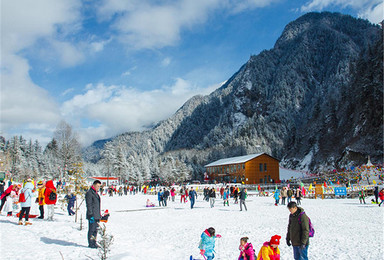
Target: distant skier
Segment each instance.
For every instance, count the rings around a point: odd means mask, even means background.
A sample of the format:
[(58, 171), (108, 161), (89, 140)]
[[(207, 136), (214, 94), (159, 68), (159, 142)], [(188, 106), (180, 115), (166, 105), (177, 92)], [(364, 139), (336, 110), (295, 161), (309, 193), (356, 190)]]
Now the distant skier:
[(212, 227), (211, 227), (207, 229), (201, 234), (201, 239), (199, 244), (200, 254), (206, 257), (207, 260), (212, 260), (214, 257), (215, 239), (217, 238), (221, 238), (221, 235), (215, 235), (215, 229)]
[(189, 197), (191, 205), (191, 208), (192, 210), (195, 203), (195, 199), (197, 198), (197, 194), (195, 190), (191, 187), (190, 191), (189, 192)]

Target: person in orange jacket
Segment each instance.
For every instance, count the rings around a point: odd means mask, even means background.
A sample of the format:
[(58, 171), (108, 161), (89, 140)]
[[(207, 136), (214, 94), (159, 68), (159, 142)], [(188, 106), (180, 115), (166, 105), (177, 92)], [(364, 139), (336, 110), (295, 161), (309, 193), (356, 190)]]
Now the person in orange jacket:
[(280, 251), (278, 247), (280, 242), (281, 236), (275, 235), (273, 236), (272, 236), (270, 241), (265, 242), (261, 248), (258, 254), (257, 260), (280, 260)]
[(40, 216), (37, 218), (41, 219), (44, 219), (44, 213), (45, 197), (44, 195), (45, 191), (45, 187), (43, 181), (39, 181), (37, 185), (38, 185), (38, 195), (37, 202), (39, 205)]
[(46, 186), (44, 194), (44, 201), (47, 206), (48, 212), (48, 220), (53, 220), (54, 212), (54, 205), (56, 204), (57, 198), (57, 191), (53, 183), (53, 180), (49, 180), (46, 184)]

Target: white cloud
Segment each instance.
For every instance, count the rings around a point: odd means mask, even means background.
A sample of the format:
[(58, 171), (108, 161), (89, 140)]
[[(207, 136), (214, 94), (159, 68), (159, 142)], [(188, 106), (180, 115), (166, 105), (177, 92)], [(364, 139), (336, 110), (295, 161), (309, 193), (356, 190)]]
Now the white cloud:
[(171, 58), (167, 57), (163, 59), (161, 63), (162, 68), (163, 67), (165, 67), (169, 66), (170, 62), (171, 64)]
[[(28, 134), (35, 135), (38, 131), (42, 131), (42, 139), (45, 139), (44, 134), (41, 128), (36, 128), (37, 125), (55, 125), (60, 118), (59, 106), (53, 100), (46, 90), (35, 84), (33, 82), (29, 75), (30, 67), (27, 60), (19, 54), (34, 45), (40, 39), (50, 40), (55, 38), (59, 29), (77, 22), (79, 19), (79, 2), (75, 0), (64, 0), (60, 1), (40, 0), (31, 1), (25, 0), (6, 0), (2, 2), (1, 22), (2, 26), (1, 35), (2, 39), (1, 54), (2, 65), (1, 72), (1, 95), (0, 99), (1, 109), (1, 130), (6, 137), (18, 133), (22, 130), (24, 135)], [(63, 49), (58, 50), (60, 55), (69, 54), (75, 54), (69, 45), (64, 43)], [(65, 57), (64, 61), (67, 65), (75, 60), (73, 56), (68, 59)], [(45, 133), (50, 132), (47, 126)]]
[[(142, 91), (124, 86), (106, 86), (102, 84), (94, 85), (88, 85), (84, 94), (76, 96), (64, 103), (62, 107), (62, 112), (68, 118), (73, 118), (72, 121), (86, 119), (99, 123), (98, 127), (85, 128), (80, 130), (80, 135), (85, 144), (89, 144), (96, 139), (106, 138), (126, 131), (134, 131), (143, 130), (147, 126), (167, 118), (171, 115), (185, 102), (191, 97), (197, 94), (207, 94), (214, 90), (219, 85), (210, 86), (204, 89), (193, 85), (192, 83), (178, 77), (172, 86), (165, 86), (160, 89), (148, 91)], [(90, 134), (93, 130), (94, 133)]]
[(311, 0), (301, 7), (301, 12), (317, 11), (321, 11), (330, 6), (338, 6), (342, 8), (346, 8), (351, 7), (359, 13), (359, 17), (364, 18), (369, 20), (373, 23), (378, 23), (383, 20), (383, 4), (382, 0)]
[(229, 14), (238, 13), (246, 10), (264, 7), (280, 0), (182, 0), (176, 1), (168, 0), (160, 1), (138, 0), (127, 1), (121, 0), (105, 0), (98, 10), (98, 16), (101, 21), (113, 21), (113, 29), (117, 32), (119, 40), (129, 47), (136, 49), (158, 49), (167, 46), (171, 46), (178, 43), (182, 31), (191, 29), (195, 26), (205, 23), (213, 12), (220, 9)]

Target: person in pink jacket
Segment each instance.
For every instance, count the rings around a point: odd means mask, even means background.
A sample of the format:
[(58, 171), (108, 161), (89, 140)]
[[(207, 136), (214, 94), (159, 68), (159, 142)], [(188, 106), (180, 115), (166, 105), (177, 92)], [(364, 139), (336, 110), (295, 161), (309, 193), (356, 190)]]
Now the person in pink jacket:
[(252, 244), (247, 242), (249, 238), (247, 237), (242, 237), (240, 240), (240, 247), (239, 245), (240, 254), (238, 260), (255, 260), (255, 252), (253, 248)]

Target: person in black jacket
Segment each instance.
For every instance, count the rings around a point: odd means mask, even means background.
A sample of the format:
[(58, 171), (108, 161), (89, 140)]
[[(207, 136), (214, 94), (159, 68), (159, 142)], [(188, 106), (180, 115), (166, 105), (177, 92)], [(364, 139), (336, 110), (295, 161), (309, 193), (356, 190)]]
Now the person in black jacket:
[(214, 188), (210, 188), (212, 189), (209, 191), (209, 196), (210, 206), (211, 208), (214, 207), (216, 195), (215, 189)]
[(101, 183), (99, 180), (95, 180), (93, 184), (87, 192), (85, 197), (87, 210), (86, 217), (88, 220), (89, 225), (88, 236), (88, 247), (92, 248), (96, 248), (98, 247), (96, 243), (97, 231), (98, 222), (99, 222), (101, 218), (100, 207), (100, 197), (98, 194), (99, 188), (100, 190)]

